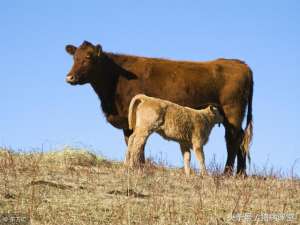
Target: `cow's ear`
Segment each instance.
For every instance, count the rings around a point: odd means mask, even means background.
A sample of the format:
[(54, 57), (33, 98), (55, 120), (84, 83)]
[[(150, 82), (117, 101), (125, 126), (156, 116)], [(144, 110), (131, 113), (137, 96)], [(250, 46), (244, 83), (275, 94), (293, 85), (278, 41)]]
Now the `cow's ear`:
[(77, 47), (76, 47), (72, 45), (66, 45), (65, 48), (66, 52), (70, 54), (70, 55), (74, 55), (76, 51)]
[(99, 56), (101, 56), (103, 52), (102, 47), (100, 44), (97, 44), (95, 47), (96, 51), (96, 55)]

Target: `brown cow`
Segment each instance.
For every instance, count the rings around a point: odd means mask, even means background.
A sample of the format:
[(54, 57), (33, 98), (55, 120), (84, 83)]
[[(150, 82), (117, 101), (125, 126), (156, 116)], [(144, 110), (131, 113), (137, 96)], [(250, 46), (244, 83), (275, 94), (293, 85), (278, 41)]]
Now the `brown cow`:
[[(93, 45), (85, 40), (78, 48), (72, 45), (66, 45), (66, 51), (73, 56), (74, 64), (71, 70), (67, 76), (66, 81), (72, 85), (90, 83), (100, 99), (102, 109), (108, 122), (117, 128), (123, 129), (126, 141), (132, 132), (128, 127), (128, 120), (127, 118), (130, 101), (136, 94), (142, 93), (146, 95), (168, 100), (183, 106), (187, 106), (193, 108), (203, 108), (210, 104), (218, 105), (224, 117), (225, 136), (226, 140), (228, 155), (224, 173), (232, 174), (236, 155), (237, 157), (237, 173), (245, 174), (246, 166), (246, 156), (252, 136), (252, 106), (253, 84), (252, 72), (248, 65), (239, 60), (231, 59), (219, 59), (207, 62), (176, 61), (164, 59), (133, 56), (104, 52), (100, 45)], [(248, 108), (245, 133), (242, 128), (242, 123), (245, 113), (246, 107)], [(141, 157), (144, 162), (144, 155)]]

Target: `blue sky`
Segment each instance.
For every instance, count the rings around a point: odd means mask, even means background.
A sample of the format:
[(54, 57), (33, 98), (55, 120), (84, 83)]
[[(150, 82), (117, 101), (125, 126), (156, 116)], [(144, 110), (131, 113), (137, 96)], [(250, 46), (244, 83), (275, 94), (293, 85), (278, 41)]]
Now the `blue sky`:
[[(300, 5), (299, 1), (234, 1), (86, 1), (18, 1), (12, 0), (0, 2), (0, 45), (1, 49), (0, 60), (0, 100), (1, 104), (0, 117), (0, 145), (17, 149), (33, 150), (40, 149), (48, 150), (66, 145), (72, 145), (91, 148), (96, 152), (112, 159), (123, 159), (126, 147), (123, 140), (122, 131), (114, 128), (106, 122), (99, 106), (99, 101), (90, 86), (71, 86), (65, 83), (64, 79), (72, 64), (72, 59), (64, 50), (64, 46), (70, 43), (78, 45), (84, 40), (101, 44), (104, 50), (109, 51), (155, 57), (190, 60), (209, 60), (221, 57), (242, 59), (248, 63), (254, 72), (254, 101), (253, 105), (254, 123), (254, 138), (251, 150), (252, 162), (259, 167), (267, 166), (288, 171), (293, 167), (299, 175), (300, 171), (299, 131), (300, 125), (299, 87), (300, 79), (299, 69), (300, 59)], [(176, 143), (164, 141), (158, 135), (152, 135), (146, 147), (146, 155), (167, 160), (170, 165), (182, 166), (180, 150)], [(227, 155), (224, 138), (224, 129), (216, 127), (213, 131), (209, 142), (205, 147), (205, 152), (208, 162), (215, 156), (218, 163), (224, 166)]]

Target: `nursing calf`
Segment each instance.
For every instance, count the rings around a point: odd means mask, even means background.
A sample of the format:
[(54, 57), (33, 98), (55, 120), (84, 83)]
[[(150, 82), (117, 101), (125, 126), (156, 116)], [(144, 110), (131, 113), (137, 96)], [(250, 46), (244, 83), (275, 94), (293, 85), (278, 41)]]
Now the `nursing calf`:
[(203, 146), (207, 143), (211, 130), (215, 124), (223, 122), (223, 116), (221, 115), (216, 107), (210, 106), (202, 110), (198, 110), (178, 105), (169, 101), (138, 94), (130, 102), (128, 119), (129, 127), (133, 132), (129, 138), (128, 147), (125, 164), (131, 167), (139, 166), (141, 160), (140, 159), (144, 154), (144, 147), (148, 137), (151, 133), (156, 132), (166, 139), (179, 142), (184, 160), (185, 174), (190, 175), (190, 163), (191, 155), (190, 151), (191, 147), (195, 151), (196, 157), (199, 163), (202, 174), (206, 174), (205, 159), (203, 151)]

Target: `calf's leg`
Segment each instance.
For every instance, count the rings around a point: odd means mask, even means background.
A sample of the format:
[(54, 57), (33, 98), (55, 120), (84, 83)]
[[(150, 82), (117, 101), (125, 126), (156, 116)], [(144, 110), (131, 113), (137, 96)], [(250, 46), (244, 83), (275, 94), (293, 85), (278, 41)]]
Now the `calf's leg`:
[(126, 154), (125, 164), (131, 167), (136, 167), (141, 166), (141, 164), (145, 162), (144, 153), (144, 149), (147, 139), (151, 133), (150, 131), (146, 130), (144, 130), (136, 129), (133, 134), (129, 137), (128, 145), (127, 156)]
[(193, 148), (195, 152), (196, 157), (199, 163), (200, 173), (203, 175), (207, 175), (207, 172), (205, 164), (205, 158), (203, 150), (203, 146), (199, 143), (193, 143)]
[[(131, 135), (132, 137), (133, 131), (129, 129), (128, 129), (124, 129), (123, 131), (125, 142), (128, 147), (129, 143), (129, 139)], [(141, 153), (140, 158), (141, 163), (145, 163), (145, 157), (144, 153)], [(125, 158), (125, 164), (127, 160)], [(130, 138), (133, 139), (133, 138), (134, 137)]]
[(135, 133), (132, 133), (128, 139), (126, 145), (127, 143), (128, 148), (127, 146), (127, 150), (124, 162), (125, 165), (129, 166), (131, 155), (131, 148), (133, 147), (131, 147), (135, 137)]
[(190, 169), (191, 171), (190, 167), (191, 153), (189, 148), (190, 147), (183, 143), (180, 143), (180, 146), (184, 162), (184, 167), (185, 173), (188, 177), (190, 174)]

